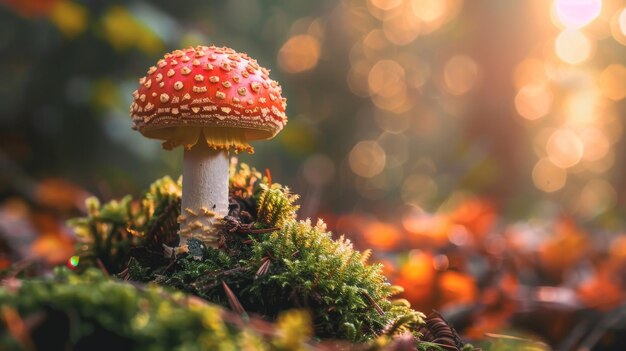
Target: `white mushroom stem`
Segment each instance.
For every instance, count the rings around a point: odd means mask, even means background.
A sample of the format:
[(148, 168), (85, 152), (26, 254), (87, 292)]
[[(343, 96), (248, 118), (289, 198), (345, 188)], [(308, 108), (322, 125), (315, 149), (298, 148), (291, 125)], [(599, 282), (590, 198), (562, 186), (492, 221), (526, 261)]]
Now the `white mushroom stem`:
[(229, 162), (228, 151), (209, 148), (205, 143), (199, 142), (190, 149), (184, 149), (183, 182), (183, 188), (181, 216), (179, 218), (180, 228), (179, 233), (181, 241), (180, 246), (186, 245), (188, 239), (193, 237), (202, 240), (207, 247), (218, 247), (218, 238), (219, 220), (228, 213), (228, 194)]

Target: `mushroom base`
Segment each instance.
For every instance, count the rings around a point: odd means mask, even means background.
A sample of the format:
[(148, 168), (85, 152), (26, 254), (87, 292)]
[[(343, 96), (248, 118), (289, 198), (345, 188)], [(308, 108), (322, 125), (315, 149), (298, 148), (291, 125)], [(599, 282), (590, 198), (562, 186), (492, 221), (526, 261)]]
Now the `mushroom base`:
[(183, 180), (183, 190), (181, 214), (178, 220), (180, 227), (179, 233), (181, 240), (179, 245), (184, 246), (188, 239), (193, 237), (202, 241), (206, 246), (217, 247), (218, 235), (221, 218), (227, 214), (228, 208), (228, 190), (229, 162), (228, 151), (210, 148), (200, 143), (184, 151)]

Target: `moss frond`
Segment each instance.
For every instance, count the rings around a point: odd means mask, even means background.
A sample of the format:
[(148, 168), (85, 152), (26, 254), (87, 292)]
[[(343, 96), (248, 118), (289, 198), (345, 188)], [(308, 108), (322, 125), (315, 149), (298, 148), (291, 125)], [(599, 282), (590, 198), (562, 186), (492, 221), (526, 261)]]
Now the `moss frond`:
[(273, 184), (269, 186), (265, 184), (260, 184), (261, 194), (258, 199), (257, 216), (257, 221), (268, 227), (281, 227), (287, 222), (295, 219), (299, 206), (295, 204), (299, 197), (298, 195), (291, 193), (288, 187), (284, 187), (279, 184)]

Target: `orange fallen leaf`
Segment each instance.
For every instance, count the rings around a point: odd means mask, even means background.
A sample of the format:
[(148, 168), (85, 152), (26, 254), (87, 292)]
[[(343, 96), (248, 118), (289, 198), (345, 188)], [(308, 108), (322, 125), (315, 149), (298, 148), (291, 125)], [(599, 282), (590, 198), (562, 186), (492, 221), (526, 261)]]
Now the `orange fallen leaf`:
[(51, 12), (55, 5), (62, 0), (3, 0), (2, 3), (6, 6), (10, 8), (22, 16), (27, 17), (42, 17), (47, 15)]
[(610, 268), (609, 264), (603, 264), (598, 267), (596, 274), (591, 277), (578, 286), (577, 291), (577, 295), (582, 302), (589, 307), (601, 310), (609, 310), (626, 302), (626, 294), (623, 287), (620, 283), (616, 274)]
[(401, 234), (397, 227), (381, 222), (372, 222), (367, 224), (362, 233), (363, 236), (366, 242), (372, 249), (389, 250), (396, 248), (401, 240)]
[(61, 233), (43, 233), (32, 243), (31, 250), (34, 256), (42, 259), (50, 265), (56, 265), (64, 263), (74, 252), (74, 244), (72, 239)]
[(468, 231), (474, 235), (475, 241), (480, 242), (493, 228), (498, 218), (495, 206), (487, 199), (472, 197), (463, 202), (450, 214), (450, 218), (453, 222), (464, 226)]
[(41, 205), (52, 208), (58, 209), (62, 211), (68, 211), (82, 206), (85, 200), (89, 195), (88, 193), (79, 187), (63, 179), (57, 178), (49, 178), (41, 181), (37, 186), (35, 190), (35, 198)]
[(572, 219), (564, 218), (558, 221), (554, 227), (555, 235), (539, 248), (539, 257), (542, 267), (549, 276), (555, 281), (561, 281), (564, 272), (571, 267), (583, 257), (587, 254), (589, 242), (588, 237), (576, 225)]
[(431, 299), (436, 273), (432, 261), (432, 254), (423, 252), (412, 252), (407, 261), (400, 269), (398, 275), (393, 282), (396, 285), (402, 286), (405, 290), (399, 297), (404, 298), (411, 302), (411, 305), (418, 310), (427, 310), (431, 305)]
[(442, 273), (438, 281), (438, 290), (440, 294), (438, 307), (444, 307), (449, 305), (464, 304), (469, 304), (475, 302), (477, 298), (477, 287), (474, 278), (469, 275), (453, 271), (447, 271)]

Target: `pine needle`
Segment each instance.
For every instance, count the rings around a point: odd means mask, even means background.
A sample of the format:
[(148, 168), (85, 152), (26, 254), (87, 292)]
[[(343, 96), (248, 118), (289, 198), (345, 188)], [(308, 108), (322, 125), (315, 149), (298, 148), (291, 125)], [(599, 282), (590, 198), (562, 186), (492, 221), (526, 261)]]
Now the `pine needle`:
[(238, 314), (242, 314), (246, 313), (246, 312), (236, 296), (229, 287), (224, 281), (222, 281), (222, 285), (230, 306), (233, 311)]

